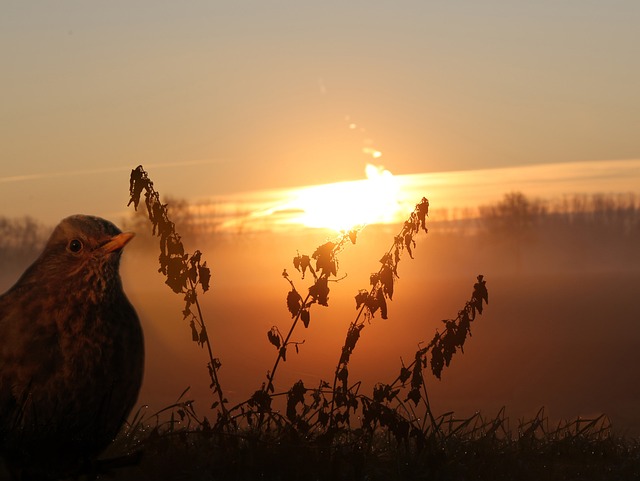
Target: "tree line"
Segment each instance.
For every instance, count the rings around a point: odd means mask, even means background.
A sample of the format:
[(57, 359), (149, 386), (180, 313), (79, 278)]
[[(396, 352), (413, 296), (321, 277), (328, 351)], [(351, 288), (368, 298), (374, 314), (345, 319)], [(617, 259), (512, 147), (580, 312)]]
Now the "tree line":
[[(635, 193), (587, 194), (570, 194), (551, 200), (530, 197), (521, 192), (509, 192), (499, 202), (465, 210), (464, 216), (453, 215), (445, 209), (434, 210), (431, 215), (432, 233), (484, 235), (499, 238), (513, 245), (515, 250), (544, 233), (557, 236), (566, 234), (595, 236), (599, 238), (612, 237), (636, 239), (640, 236), (640, 195)], [(37, 256), (50, 234), (52, 227), (44, 224), (29, 216), (14, 218), (0, 216), (0, 261), (5, 268), (9, 262), (22, 263)], [(202, 225), (186, 200), (172, 199), (168, 202), (171, 215), (182, 232), (188, 233), (189, 239), (220, 234), (207, 225), (206, 232), (201, 232)], [(143, 245), (146, 218), (138, 213), (134, 213), (120, 221), (122, 229), (140, 232), (141, 236), (137, 243)]]

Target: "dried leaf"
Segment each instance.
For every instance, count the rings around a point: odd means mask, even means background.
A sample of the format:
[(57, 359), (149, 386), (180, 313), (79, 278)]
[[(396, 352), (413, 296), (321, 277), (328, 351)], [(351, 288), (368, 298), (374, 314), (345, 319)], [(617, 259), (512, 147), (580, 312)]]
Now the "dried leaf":
[(412, 400), (416, 406), (419, 404), (421, 398), (421, 394), (419, 389), (412, 389), (408, 394), (406, 400)]
[(411, 371), (407, 368), (403, 366), (400, 373), (399, 378), (400, 382), (404, 385), (406, 382), (411, 376)]
[(373, 316), (380, 306), (379, 298), (378, 297), (377, 292), (374, 294), (368, 295), (365, 301), (365, 304), (369, 311), (372, 316)]
[(197, 265), (193, 265), (188, 269), (187, 273), (187, 277), (189, 281), (193, 284), (195, 284), (197, 280)]
[(257, 408), (258, 412), (269, 412), (271, 409), (271, 403), (272, 399), (268, 392), (262, 389), (260, 389), (253, 394), (248, 402), (249, 406)]
[(336, 244), (332, 242), (327, 242), (316, 249), (312, 256), (312, 258), (316, 260), (316, 271), (321, 271), (321, 276), (337, 275), (337, 266), (333, 250)]
[(407, 233), (406, 235), (405, 233), (404, 241), (405, 247), (411, 258), (413, 259), (413, 258), (411, 247), (413, 243), (415, 246), (415, 243), (413, 240), (413, 237), (411, 233)]
[(378, 305), (379, 305), (382, 319), (388, 319), (387, 314), (387, 304), (383, 291), (380, 289), (378, 289), (376, 297)]
[(441, 373), (444, 366), (444, 357), (441, 349), (439, 345), (435, 345), (432, 349), (431, 354), (431, 368), (434, 375), (439, 379), (441, 379)]
[(287, 296), (287, 305), (288, 309), (293, 319), (296, 316), (300, 310), (303, 300), (299, 293), (293, 288), (289, 292)]
[(302, 255), (298, 254), (297, 256), (293, 258), (293, 262), (294, 266), (297, 270), (302, 272), (302, 278), (304, 280), (307, 269), (311, 272), (315, 279), (317, 278), (315, 272), (310, 263), (310, 259), (308, 255)]
[(198, 267), (198, 274), (200, 283), (204, 292), (208, 291), (210, 286), (210, 281), (211, 277), (210, 270), (207, 266), (206, 261), (202, 265)]
[[(480, 301), (484, 300), (485, 304), (488, 304), (488, 291), (486, 287), (486, 282), (483, 275), (478, 275), (477, 278), (478, 282), (474, 286), (474, 292), (472, 297), (480, 300)], [(481, 309), (479, 309), (479, 312), (482, 313)]]
[(424, 382), (422, 373), (423, 363), (422, 358), (421, 351), (416, 352), (416, 357), (412, 373), (411, 380), (411, 387), (414, 389), (419, 389), (423, 386), (423, 382)]
[(337, 376), (337, 379), (341, 381), (343, 386), (342, 386), (345, 393), (347, 391), (348, 377), (348, 369), (344, 365), (341, 370), (339, 372)]
[(182, 243), (177, 235), (168, 235), (166, 243), (167, 254), (171, 257), (176, 256), (181, 257), (185, 254), (184, 248)]
[(328, 306), (328, 297), (329, 291), (328, 284), (328, 280), (326, 276), (322, 276), (318, 278), (315, 284), (309, 288), (309, 294), (313, 297), (315, 301), (324, 306)]
[(379, 385), (374, 386), (373, 396), (373, 400), (378, 403), (383, 402), (386, 396), (385, 395), (385, 388), (389, 389), (389, 385), (383, 385), (379, 384)]
[(384, 292), (391, 301), (394, 290), (394, 275), (391, 267), (387, 263), (381, 268), (379, 280), (382, 284)]
[(356, 296), (355, 295), (356, 305), (356, 310), (360, 309), (361, 306), (366, 303), (366, 301), (369, 295), (368, 291), (364, 290), (360, 290)]
[(278, 329), (274, 326), (269, 330), (267, 334), (270, 342), (272, 344), (278, 349), (280, 348), (281, 344), (281, 340)]
[(194, 320), (192, 319), (190, 323), (190, 325), (192, 332), (192, 339), (194, 342), (198, 342), (199, 341), (199, 337), (195, 324)]
[(426, 226), (426, 216), (428, 216), (429, 205), (429, 201), (423, 196), (421, 203), (417, 205), (417, 214), (419, 221), (420, 227), (425, 231), (423, 232), (428, 233), (428, 230)]
[[(308, 309), (304, 309), (301, 313), (301, 319), (306, 329), (307, 328), (309, 327), (310, 317), (310, 313)], [(297, 350), (297, 346), (296, 344), (296, 348)]]
[(199, 335), (199, 342), (202, 346), (208, 339), (207, 334), (205, 328), (203, 327)]
[(186, 286), (186, 274), (184, 270), (184, 266), (183, 259), (179, 257), (172, 257), (167, 260), (166, 267), (166, 273), (167, 277), (166, 284), (170, 286), (175, 293), (181, 293)]
[(287, 394), (287, 409), (286, 411), (287, 417), (290, 421), (295, 422), (298, 417), (296, 410), (297, 404), (304, 404), (304, 396), (307, 390), (304, 386), (302, 380), (298, 380), (292, 387)]
[(145, 179), (146, 173), (140, 164), (137, 168), (132, 170), (130, 176), (130, 199), (127, 205), (128, 206), (132, 203), (134, 204), (134, 208), (136, 211), (139, 204), (140, 199), (140, 195), (146, 184)]
[(345, 343), (345, 347), (351, 351), (353, 351), (360, 336), (360, 331), (364, 328), (364, 324), (360, 324), (358, 325), (352, 325), (349, 330)]

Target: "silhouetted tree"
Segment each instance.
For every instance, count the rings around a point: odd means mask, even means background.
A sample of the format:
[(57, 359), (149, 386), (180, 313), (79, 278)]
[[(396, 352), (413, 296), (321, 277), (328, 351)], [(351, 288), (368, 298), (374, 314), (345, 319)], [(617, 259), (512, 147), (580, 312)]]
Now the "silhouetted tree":
[(499, 241), (506, 242), (514, 255), (516, 268), (520, 270), (522, 262), (522, 252), (525, 244), (534, 240), (534, 229), (537, 223), (546, 212), (546, 208), (542, 201), (529, 199), (522, 192), (512, 192), (504, 195), (503, 199), (494, 205), (484, 206), (479, 207), (481, 226), (491, 237)]
[(17, 218), (0, 217), (0, 261), (4, 269), (11, 264), (22, 264), (34, 259), (40, 251), (46, 241), (49, 229), (29, 216)]
[[(189, 242), (197, 242), (200, 231), (197, 226), (188, 201), (184, 199), (178, 199), (168, 196), (163, 198), (163, 204), (167, 206), (168, 212), (176, 227)], [(133, 210), (129, 218), (123, 219), (122, 224), (124, 230), (130, 230), (138, 234), (134, 246), (148, 248), (151, 244), (155, 250), (157, 241), (148, 228), (148, 216), (146, 210)]]

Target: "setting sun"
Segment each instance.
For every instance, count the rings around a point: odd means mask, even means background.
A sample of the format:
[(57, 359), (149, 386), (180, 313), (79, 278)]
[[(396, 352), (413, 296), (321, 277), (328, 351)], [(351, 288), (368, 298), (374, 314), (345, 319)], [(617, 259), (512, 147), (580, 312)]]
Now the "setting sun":
[(393, 222), (400, 209), (399, 200), (399, 184), (392, 174), (382, 167), (368, 164), (365, 169), (366, 180), (335, 183), (306, 187), (293, 192), (294, 199), (278, 209), (297, 213), (287, 222), (318, 228), (328, 228), (338, 231), (350, 230), (355, 227), (373, 223)]

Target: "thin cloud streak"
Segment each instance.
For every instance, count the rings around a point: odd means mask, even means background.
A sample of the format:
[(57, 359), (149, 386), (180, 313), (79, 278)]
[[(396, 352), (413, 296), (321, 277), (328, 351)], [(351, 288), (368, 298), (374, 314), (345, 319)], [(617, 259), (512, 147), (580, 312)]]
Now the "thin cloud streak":
[(551, 199), (571, 194), (614, 193), (636, 192), (640, 191), (640, 159), (618, 160), (545, 164), (467, 171), (417, 174), (406, 176), (399, 176), (403, 194), (410, 199), (420, 194), (428, 196), (432, 204), (444, 208), (473, 208), (479, 205), (498, 201), (506, 192), (521, 191), (527, 196)]
[[(43, 179), (58, 178), (66, 178), (74, 176), (87, 176), (104, 174), (108, 173), (129, 172), (131, 169), (131, 164), (100, 168), (38, 173), (34, 174), (29, 174), (0, 177), (0, 183), (5, 183), (24, 182)], [(214, 164), (224, 162), (224, 160), (216, 159), (200, 159), (202, 160), (181, 161), (149, 164), (145, 164), (145, 168), (161, 169)]]

